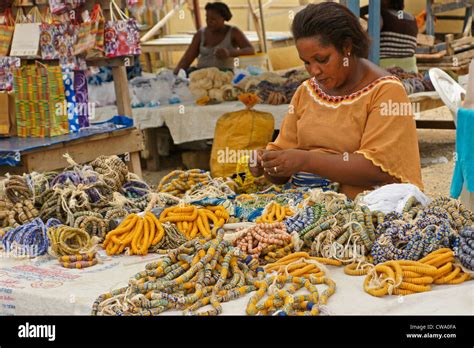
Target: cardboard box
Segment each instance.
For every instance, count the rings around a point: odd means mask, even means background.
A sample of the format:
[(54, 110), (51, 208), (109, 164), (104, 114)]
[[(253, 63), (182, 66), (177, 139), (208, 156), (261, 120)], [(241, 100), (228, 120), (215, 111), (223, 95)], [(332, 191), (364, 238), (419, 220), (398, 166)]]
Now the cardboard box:
[(12, 93), (0, 92), (0, 136), (17, 136), (17, 128), (15, 107), (14, 96)]

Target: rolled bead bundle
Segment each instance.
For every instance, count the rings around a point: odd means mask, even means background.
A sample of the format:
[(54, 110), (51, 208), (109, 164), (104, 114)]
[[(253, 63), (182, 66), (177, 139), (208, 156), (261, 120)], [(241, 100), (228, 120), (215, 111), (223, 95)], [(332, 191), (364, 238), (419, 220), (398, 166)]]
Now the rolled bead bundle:
[(464, 229), (460, 235), (460, 246), (458, 254), (458, 257), (462, 265), (467, 269), (474, 272), (474, 226)]
[[(93, 305), (92, 315), (155, 315), (170, 310), (183, 310), (186, 315), (216, 315), (222, 312), (222, 303), (235, 299), (255, 290), (254, 279), (257, 263), (249, 257), (242, 261), (243, 256), (240, 250), (231, 246), (223, 240), (223, 232), (219, 232), (216, 238), (208, 241), (195, 239), (187, 242), (178, 248), (169, 251), (167, 255), (158, 261), (146, 265), (146, 270), (135, 275), (130, 281), (128, 286), (100, 296)], [(209, 304), (213, 307), (209, 310), (204, 312), (197, 312), (200, 308)]]
[(418, 261), (406, 260), (393, 260), (378, 264), (370, 270), (366, 267), (365, 271), (367, 275), (364, 281), (364, 290), (373, 296), (380, 297), (388, 294), (399, 295), (407, 295), (431, 290), (431, 284), (458, 284), (470, 279), (470, 275), (463, 272), (460, 267), (454, 265), (454, 254), (452, 250), (447, 248), (442, 248), (431, 253), (424, 258)]
[(291, 235), (286, 232), (286, 227), (284, 223), (279, 222), (275, 223), (261, 223), (249, 228), (233, 242), (234, 245), (245, 253), (255, 258), (259, 258), (262, 251), (272, 245), (276, 245), (282, 247), (290, 243), (292, 238)]

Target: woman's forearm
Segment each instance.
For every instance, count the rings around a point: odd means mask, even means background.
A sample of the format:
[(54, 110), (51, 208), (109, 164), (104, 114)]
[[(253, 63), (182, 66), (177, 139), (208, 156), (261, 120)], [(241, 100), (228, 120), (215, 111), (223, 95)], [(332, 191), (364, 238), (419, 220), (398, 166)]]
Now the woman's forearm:
[(253, 55), (255, 52), (254, 48), (251, 45), (250, 47), (246, 47), (238, 49), (234, 49), (230, 51), (230, 56), (232, 57), (236, 57), (244, 55)]
[(191, 64), (194, 60), (194, 57), (192, 60), (188, 57), (187, 56), (183, 56), (181, 60), (179, 62), (174, 71), (176, 75), (181, 69), (187, 70), (185, 69), (188, 69)]
[(397, 182), (397, 179), (384, 172), (377, 166), (360, 154), (327, 154), (308, 151), (307, 152), (302, 171), (317, 174), (330, 180), (352, 186), (375, 186), (384, 184)]

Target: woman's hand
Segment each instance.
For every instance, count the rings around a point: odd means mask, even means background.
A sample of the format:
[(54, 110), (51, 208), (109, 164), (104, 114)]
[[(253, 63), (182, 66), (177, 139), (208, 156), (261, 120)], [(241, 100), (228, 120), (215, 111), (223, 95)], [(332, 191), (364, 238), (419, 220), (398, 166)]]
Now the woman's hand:
[(263, 176), (264, 172), (262, 164), (262, 157), (266, 150), (260, 149), (255, 151), (253, 155), (254, 156), (250, 156), (249, 161), (249, 169), (253, 177), (258, 177)]
[(214, 55), (219, 59), (225, 59), (231, 56), (230, 51), (228, 49), (224, 48), (220, 48), (216, 50), (215, 49)]
[(299, 172), (303, 170), (305, 163), (307, 159), (307, 155), (308, 151), (295, 149), (290, 149), (286, 150), (269, 151), (265, 152), (262, 157), (263, 161), (263, 167), (265, 172), (269, 175), (275, 177), (290, 177), (294, 174)]

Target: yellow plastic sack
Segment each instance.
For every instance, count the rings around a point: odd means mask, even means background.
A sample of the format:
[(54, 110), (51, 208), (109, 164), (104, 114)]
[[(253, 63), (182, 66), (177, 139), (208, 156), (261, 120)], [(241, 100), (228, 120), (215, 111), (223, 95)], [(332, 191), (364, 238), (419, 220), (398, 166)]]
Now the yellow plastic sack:
[(214, 177), (231, 177), (236, 171), (237, 164), (240, 158), (244, 156), (249, 156), (251, 160), (257, 160), (251, 150), (265, 148), (267, 144), (271, 141), (274, 130), (274, 118), (272, 114), (264, 112), (257, 111), (251, 108), (257, 103), (258, 99), (255, 95), (243, 94), (238, 98), (246, 105), (246, 109), (239, 111), (224, 114), (218, 120), (216, 125), (210, 161), (211, 175)]

